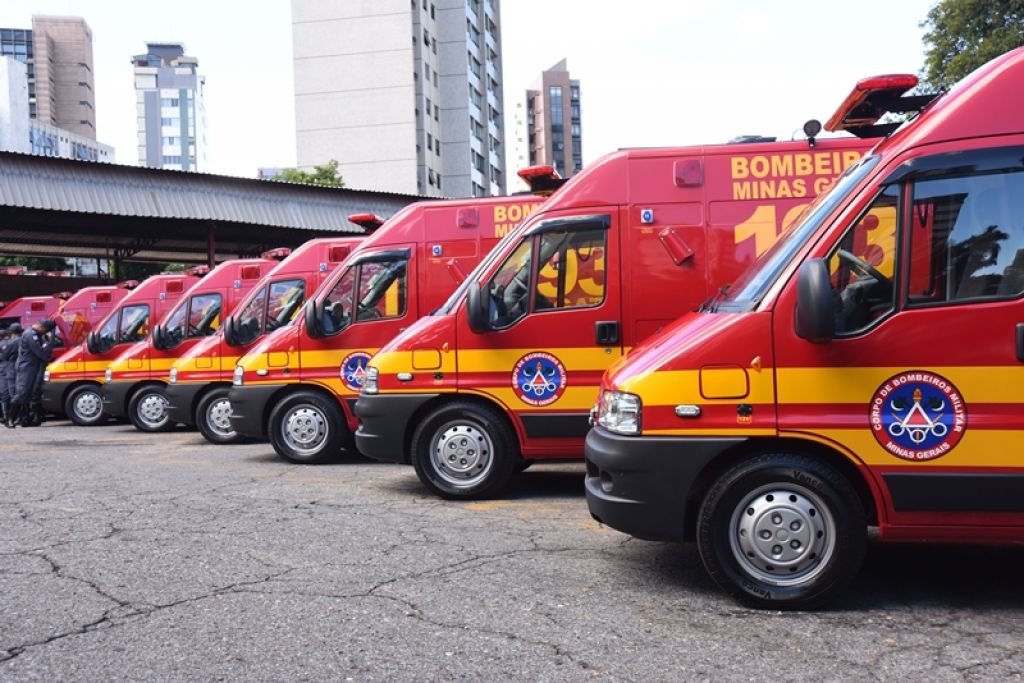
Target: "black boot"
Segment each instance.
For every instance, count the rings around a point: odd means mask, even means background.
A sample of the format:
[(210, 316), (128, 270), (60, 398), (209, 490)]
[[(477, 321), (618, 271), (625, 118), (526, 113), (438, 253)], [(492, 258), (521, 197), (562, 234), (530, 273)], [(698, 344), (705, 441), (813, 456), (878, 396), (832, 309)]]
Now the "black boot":
[(14, 428), (17, 424), (20, 418), (22, 409), (22, 404), (16, 401), (12, 401), (10, 405), (8, 413), (6, 417), (5, 426), (8, 428)]

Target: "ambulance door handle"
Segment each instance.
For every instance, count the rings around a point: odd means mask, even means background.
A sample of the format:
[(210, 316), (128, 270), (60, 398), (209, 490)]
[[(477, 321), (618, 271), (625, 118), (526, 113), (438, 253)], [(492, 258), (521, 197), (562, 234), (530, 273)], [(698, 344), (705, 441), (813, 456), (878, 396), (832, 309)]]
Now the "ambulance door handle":
[(1020, 323), (1016, 325), (1016, 356), (1019, 362), (1024, 362), (1024, 323)]
[(606, 346), (617, 345), (619, 342), (619, 323), (616, 321), (599, 321), (595, 323), (595, 343), (599, 346)]

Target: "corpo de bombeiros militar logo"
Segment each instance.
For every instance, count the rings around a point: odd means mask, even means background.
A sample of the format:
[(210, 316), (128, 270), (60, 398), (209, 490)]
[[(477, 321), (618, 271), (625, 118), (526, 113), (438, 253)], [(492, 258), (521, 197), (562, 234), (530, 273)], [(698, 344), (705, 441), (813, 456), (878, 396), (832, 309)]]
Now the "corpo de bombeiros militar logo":
[(967, 414), (964, 399), (952, 382), (942, 376), (924, 371), (908, 371), (891, 377), (877, 389), (871, 401), (869, 416), (871, 430), (879, 444), (892, 455), (909, 461), (927, 461), (946, 455), (957, 445), (967, 428)]
[(514, 367), (512, 375), (512, 382), (517, 396), (527, 404), (535, 406), (545, 406), (557, 401), (564, 392), (567, 380), (565, 367), (559, 359), (551, 354), (543, 352), (533, 352), (521, 357)]

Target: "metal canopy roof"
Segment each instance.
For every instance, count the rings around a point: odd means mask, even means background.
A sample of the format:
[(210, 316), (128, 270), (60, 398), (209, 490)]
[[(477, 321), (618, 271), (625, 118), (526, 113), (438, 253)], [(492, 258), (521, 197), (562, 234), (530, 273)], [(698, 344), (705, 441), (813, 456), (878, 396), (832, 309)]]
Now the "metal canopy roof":
[(52, 158), (0, 151), (0, 253), (33, 255), (170, 261), (175, 262), (206, 261), (211, 239), (218, 259), (250, 255), (275, 246), (296, 246), (310, 238), (341, 233), (361, 234), (362, 229), (346, 220), (349, 214), (372, 212), (387, 218), (409, 203), (427, 198), (415, 195), (336, 188)]

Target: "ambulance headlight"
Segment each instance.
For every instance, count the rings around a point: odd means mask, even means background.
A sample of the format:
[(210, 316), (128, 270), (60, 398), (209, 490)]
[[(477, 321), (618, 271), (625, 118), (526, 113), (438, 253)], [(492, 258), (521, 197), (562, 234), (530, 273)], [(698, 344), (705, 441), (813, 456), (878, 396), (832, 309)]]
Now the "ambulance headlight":
[(366, 371), (362, 388), (362, 393), (367, 394), (377, 394), (379, 391), (379, 386), (378, 382), (379, 376), (379, 369), (373, 366), (369, 366)]
[(176, 367), (172, 367), (169, 372), (169, 379), (168, 377), (169, 384), (175, 384), (177, 380), (178, 370)]
[(43, 377), (43, 381), (45, 382), (49, 382), (50, 380), (50, 372), (48, 369), (44, 371)]
[(625, 435), (635, 435), (640, 433), (641, 411), (642, 407), (641, 400), (638, 396), (624, 392), (604, 390), (600, 395), (597, 410), (597, 424), (612, 432)]
[(236, 364), (233, 374), (232, 382), (233, 386), (244, 386), (244, 370), (242, 366)]
[(104, 375), (104, 379), (105, 383), (110, 383), (112, 380), (113, 372), (111, 367), (106, 367)]

